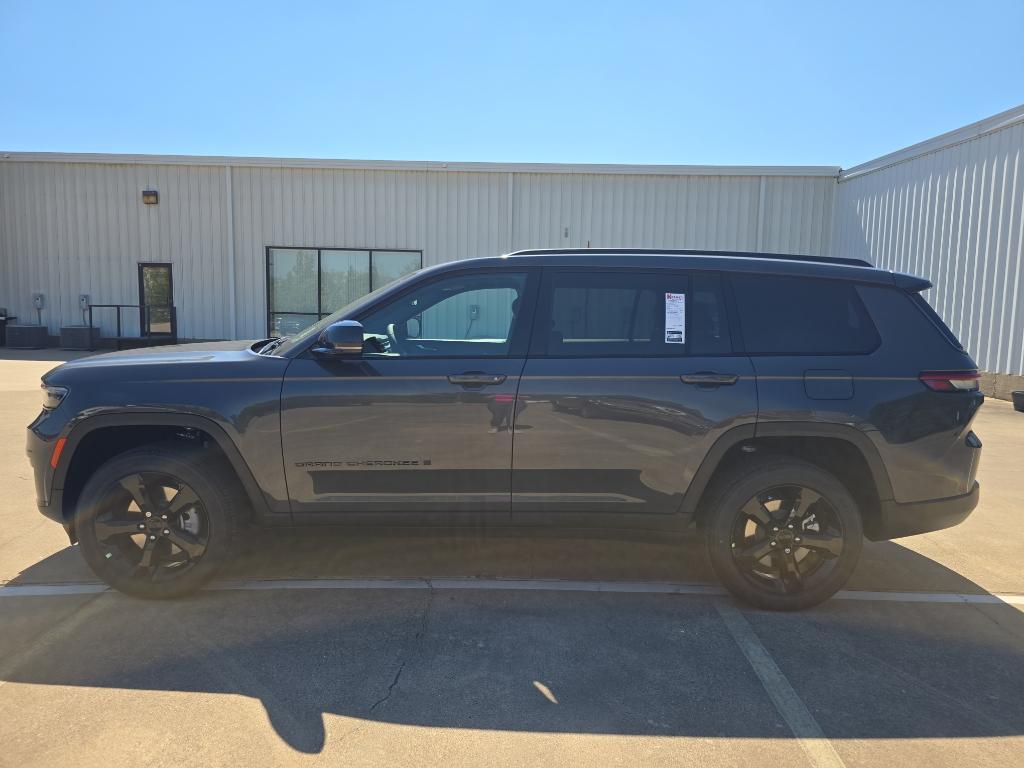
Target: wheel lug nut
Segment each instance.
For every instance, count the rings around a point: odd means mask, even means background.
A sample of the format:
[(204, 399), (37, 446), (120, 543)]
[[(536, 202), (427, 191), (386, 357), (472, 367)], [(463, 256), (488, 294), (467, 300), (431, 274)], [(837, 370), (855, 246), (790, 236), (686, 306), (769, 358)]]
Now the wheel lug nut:
[(150, 535), (148, 539), (152, 541), (156, 539), (156, 536), (154, 535)]
[(168, 516), (166, 514), (162, 514), (161, 517), (161, 519), (166, 520), (168, 519)]
[(778, 532), (779, 530), (779, 528), (778, 527), (774, 527), (772, 528), (773, 532)]
[(791, 553), (791, 549), (789, 548), (785, 548), (784, 550), (785, 554), (789, 554)]
[(148, 511), (144, 513), (144, 515), (147, 519), (148, 518), (152, 517), (152, 513)]
[(793, 529), (794, 527), (794, 525), (793, 524), (789, 524), (787, 527), (790, 529)]
[(145, 530), (146, 526), (145, 524), (139, 524), (138, 527), (139, 530)]
[(770, 544), (770, 546), (775, 547), (776, 545), (776, 541), (771, 541)]
[(169, 531), (168, 529), (164, 529), (163, 531), (163, 535), (169, 535)]
[(799, 537), (795, 537), (795, 539), (794, 539), (796, 543), (800, 543), (801, 542), (801, 538)]

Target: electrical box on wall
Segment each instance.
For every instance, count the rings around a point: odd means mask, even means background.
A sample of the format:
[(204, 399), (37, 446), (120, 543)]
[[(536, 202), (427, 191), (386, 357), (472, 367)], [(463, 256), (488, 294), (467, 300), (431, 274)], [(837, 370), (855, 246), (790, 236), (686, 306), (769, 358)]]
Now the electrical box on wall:
[(40, 310), (44, 308), (45, 304), (45, 299), (44, 294), (40, 293), (32, 294), (33, 305), (35, 309)]
[(90, 296), (87, 294), (79, 294), (78, 298), (81, 311), (85, 312), (89, 310), (88, 309), (90, 302)]

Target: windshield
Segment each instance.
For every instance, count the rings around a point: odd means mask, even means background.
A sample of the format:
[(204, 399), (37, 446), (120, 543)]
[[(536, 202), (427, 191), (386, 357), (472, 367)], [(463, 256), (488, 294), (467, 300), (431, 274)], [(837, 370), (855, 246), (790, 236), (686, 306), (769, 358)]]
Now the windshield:
[(312, 341), (329, 325), (344, 319), (352, 319), (353, 315), (357, 314), (366, 306), (374, 302), (379, 296), (394, 290), (398, 290), (408, 282), (421, 274), (422, 270), (417, 270), (356, 299), (304, 329), (291, 336), (284, 337), (265, 353), (277, 355), (283, 355)]

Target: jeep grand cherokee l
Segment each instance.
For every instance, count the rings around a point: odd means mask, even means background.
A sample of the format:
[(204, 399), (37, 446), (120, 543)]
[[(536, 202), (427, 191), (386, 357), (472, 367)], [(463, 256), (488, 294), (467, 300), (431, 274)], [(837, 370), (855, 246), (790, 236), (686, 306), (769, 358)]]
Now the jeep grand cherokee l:
[(857, 562), (863, 539), (886, 539), (940, 529), (961, 522), (977, 504), (980, 443), (970, 427), (981, 402), (976, 365), (920, 295), (929, 282), (850, 260), (778, 255), (630, 250), (537, 251), (445, 264), (413, 274), (345, 307), (292, 337), (129, 351), (74, 360), (43, 376), (44, 408), (27, 431), (40, 511), (63, 525), (96, 575), (119, 590), (143, 597), (172, 597), (197, 589), (227, 558), (239, 525), (459, 526), (678, 531), (694, 526), (702, 532), (713, 569), (731, 592), (754, 605), (794, 610), (824, 601), (844, 584)]

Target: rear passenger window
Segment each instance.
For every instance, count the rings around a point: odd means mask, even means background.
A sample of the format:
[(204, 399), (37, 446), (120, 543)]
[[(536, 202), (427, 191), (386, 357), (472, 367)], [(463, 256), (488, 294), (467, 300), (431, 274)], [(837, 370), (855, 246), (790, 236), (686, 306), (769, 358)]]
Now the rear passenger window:
[(863, 354), (873, 351), (879, 343), (879, 336), (852, 282), (782, 276), (750, 275), (734, 275), (732, 279), (739, 311), (746, 350), (749, 354), (814, 355)]
[(712, 273), (694, 273), (691, 282), (692, 305), (690, 312), (690, 342), (688, 352), (695, 355), (729, 354), (733, 349), (727, 321), (727, 315), (722, 292), (720, 275)]
[(731, 352), (731, 344), (718, 274), (687, 275), (682, 273), (578, 272), (550, 272), (547, 277), (536, 328), (537, 348), (545, 348), (548, 355), (556, 357), (643, 356), (674, 356)]

